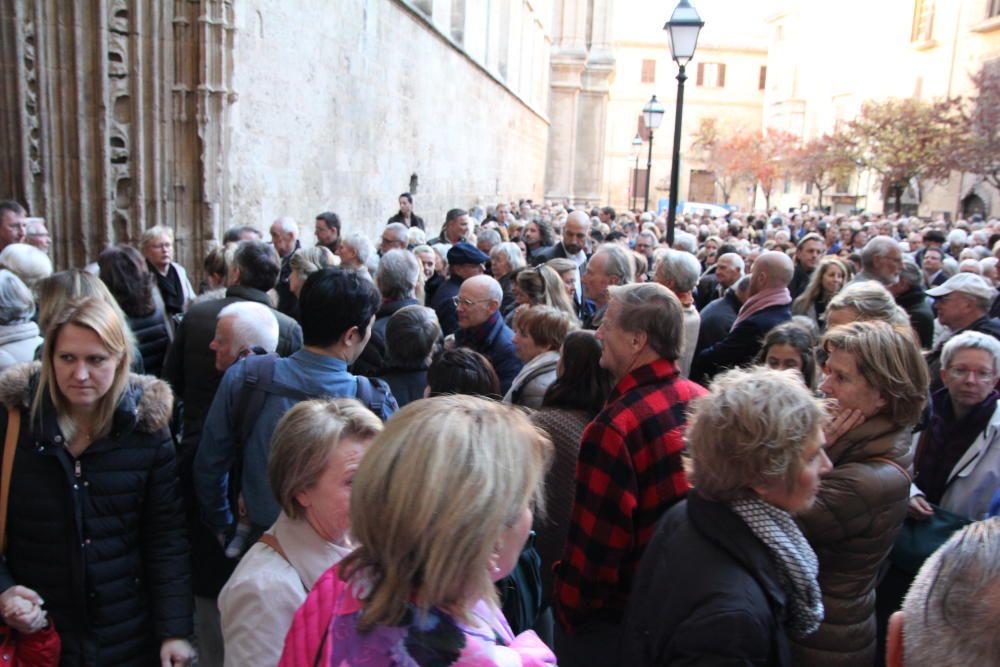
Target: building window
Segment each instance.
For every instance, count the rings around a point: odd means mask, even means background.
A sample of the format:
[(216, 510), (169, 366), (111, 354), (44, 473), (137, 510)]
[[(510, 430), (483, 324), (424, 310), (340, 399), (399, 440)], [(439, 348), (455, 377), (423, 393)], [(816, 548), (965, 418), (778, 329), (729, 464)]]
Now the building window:
[(987, 18), (991, 18), (993, 17), (1000, 16), (1000, 0), (990, 0), (988, 9), (989, 13)]
[(808, 181), (805, 186), (805, 194), (808, 195), (812, 195), (813, 193), (813, 183), (812, 181)]
[(791, 180), (786, 178), (785, 180), (784, 178), (782, 190), (783, 194), (789, 194), (791, 190)]
[(696, 85), (700, 87), (719, 88), (724, 88), (726, 68), (725, 64), (719, 63), (698, 63)]
[(934, 0), (915, 0), (914, 6), (913, 23), (911, 33), (911, 42), (926, 42), (932, 40), (934, 12)]
[(655, 83), (656, 61), (649, 59), (644, 59), (642, 62), (641, 79), (641, 83), (647, 84), (648, 83)]
[(451, 15), (450, 26), (452, 38), (459, 44), (463, 44), (464, 40), (465, 18), (465, 0), (453, 0), (451, 10)]
[(767, 70), (767, 66), (761, 66), (759, 72), (758, 90), (765, 90)]
[(418, 10), (422, 12), (428, 17), (432, 16), (432, 0), (414, 0), (414, 4)]

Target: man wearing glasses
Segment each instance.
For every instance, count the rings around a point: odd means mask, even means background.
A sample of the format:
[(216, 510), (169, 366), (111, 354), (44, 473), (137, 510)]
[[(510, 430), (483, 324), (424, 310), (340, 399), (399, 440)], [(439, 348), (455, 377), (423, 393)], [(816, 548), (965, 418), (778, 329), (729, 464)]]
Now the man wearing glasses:
[[(969, 273), (960, 273), (951, 277), (941, 285), (926, 291), (927, 295), (934, 298), (938, 322), (956, 334), (966, 331), (976, 331), (1000, 339), (1000, 321), (989, 317), (988, 312), (996, 294), (996, 289), (980, 276)], [(940, 343), (927, 357), (931, 378), (931, 392), (939, 389), (944, 385), (939, 373), (942, 367), (942, 347)]]
[(467, 347), (484, 355), (492, 364), (500, 381), (502, 394), (506, 394), (523, 365), (516, 355), (513, 343), (513, 332), (505, 323), (499, 311), (502, 298), (502, 289), (496, 280), (489, 276), (479, 275), (468, 278), (461, 284), (459, 294), (452, 300), (456, 309), (458, 329), (455, 335), (455, 344), (460, 347)]

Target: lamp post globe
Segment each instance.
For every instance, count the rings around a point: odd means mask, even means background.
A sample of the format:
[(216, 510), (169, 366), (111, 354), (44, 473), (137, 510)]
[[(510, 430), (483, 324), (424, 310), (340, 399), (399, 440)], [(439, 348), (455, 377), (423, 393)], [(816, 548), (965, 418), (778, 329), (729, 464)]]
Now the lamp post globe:
[(654, 94), (644, 107), (642, 111), (644, 122), (649, 134), (649, 150), (648, 154), (645, 195), (644, 211), (649, 211), (649, 197), (651, 174), (651, 161), (653, 144), (654, 132), (660, 126), (665, 111), (663, 105), (659, 102)]
[(638, 131), (631, 143), (631, 152), (635, 162), (633, 171), (631, 187), (632, 195), (631, 210), (635, 211), (636, 202), (638, 173), (638, 162), (640, 155), (643, 141)]
[(678, 201), (679, 179), (679, 167), (684, 85), (686, 78), (685, 68), (694, 55), (700, 31), (705, 24), (688, 0), (680, 0), (664, 28), (669, 34), (672, 59), (678, 64), (679, 70), (676, 78), (678, 82), (676, 99), (673, 148), (672, 153), (667, 230), (667, 244), (673, 246)]

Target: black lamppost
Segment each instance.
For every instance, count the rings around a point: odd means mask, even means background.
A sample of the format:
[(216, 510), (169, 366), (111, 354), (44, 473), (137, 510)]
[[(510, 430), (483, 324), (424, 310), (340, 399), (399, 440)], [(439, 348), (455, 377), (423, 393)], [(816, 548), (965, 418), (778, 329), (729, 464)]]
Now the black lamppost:
[(631, 143), (635, 164), (632, 177), (632, 195), (631, 210), (634, 211), (636, 206), (637, 185), (638, 175), (638, 162), (643, 141), (638, 131)]
[(664, 107), (659, 103), (654, 94), (643, 110), (644, 121), (649, 134), (649, 148), (647, 166), (644, 212), (649, 210), (649, 198), (651, 167), (651, 158), (652, 154), (654, 130), (660, 126), (664, 113)]
[(663, 27), (669, 32), (672, 57), (679, 67), (675, 114), (674, 133), (667, 228), (667, 246), (673, 245), (678, 198), (679, 164), (684, 83), (686, 79), (685, 68), (693, 57), (696, 47), (699, 33), (704, 24), (697, 12), (690, 4), (688, 0), (680, 0), (673, 12), (669, 21)]

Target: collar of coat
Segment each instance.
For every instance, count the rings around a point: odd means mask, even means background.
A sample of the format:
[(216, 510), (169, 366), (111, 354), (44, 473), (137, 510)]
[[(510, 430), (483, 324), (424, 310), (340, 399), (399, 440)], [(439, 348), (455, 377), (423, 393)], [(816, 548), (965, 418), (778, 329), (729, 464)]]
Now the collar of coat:
[[(132, 373), (127, 387), (116, 411), (113, 430), (118, 430), (123, 420), (134, 422), (134, 429), (146, 433), (151, 433), (167, 426), (172, 415), (173, 395), (168, 384), (154, 377)], [(5, 406), (29, 410), (33, 399), (42, 363), (36, 361), (15, 365), (0, 374), (0, 400)]]

